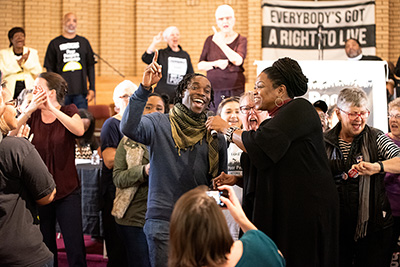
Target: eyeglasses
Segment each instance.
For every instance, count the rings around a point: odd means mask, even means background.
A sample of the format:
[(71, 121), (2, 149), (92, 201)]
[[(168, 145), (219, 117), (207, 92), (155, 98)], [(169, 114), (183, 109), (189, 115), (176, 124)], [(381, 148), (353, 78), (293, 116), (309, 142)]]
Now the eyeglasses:
[(256, 109), (253, 105), (253, 107), (247, 106), (240, 106), (239, 108), (242, 114), (246, 114), (245, 115), (249, 114), (252, 109), (255, 113), (259, 113), (263, 111), (261, 110)]
[(391, 114), (389, 114), (388, 117), (388, 119), (400, 120), (400, 114), (395, 114), (397, 115)]
[(370, 111), (369, 110), (358, 113), (350, 113), (343, 110), (339, 108), (337, 108), (341, 111), (346, 114), (347, 114), (347, 115), (350, 120), (354, 120), (358, 117), (360, 117), (362, 119), (367, 119), (369, 116), (370, 115)]
[(17, 101), (18, 100), (15, 99), (5, 102), (6, 105), (10, 105), (14, 107), (15, 109), (17, 106)]

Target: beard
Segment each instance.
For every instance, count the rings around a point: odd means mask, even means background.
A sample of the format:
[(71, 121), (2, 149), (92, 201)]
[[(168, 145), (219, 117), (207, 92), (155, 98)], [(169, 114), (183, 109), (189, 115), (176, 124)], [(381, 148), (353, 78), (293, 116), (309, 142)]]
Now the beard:
[(76, 32), (76, 27), (73, 27), (73, 28), (66, 26), (68, 27), (64, 27), (64, 28), (66, 32), (71, 34)]

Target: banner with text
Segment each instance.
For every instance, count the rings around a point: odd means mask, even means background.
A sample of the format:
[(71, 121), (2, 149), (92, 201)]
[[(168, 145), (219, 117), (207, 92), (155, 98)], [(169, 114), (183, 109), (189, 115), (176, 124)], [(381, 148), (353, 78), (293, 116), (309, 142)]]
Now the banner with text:
[(328, 60), (347, 59), (344, 49), (344, 43), (349, 38), (356, 38), (360, 43), (363, 50), (363, 54), (375, 55), (375, 1), (327, 1), (317, 2), (264, 0), (262, 6), (263, 19), (262, 34), (262, 42), (263, 60), (275, 60), (281, 57), (291, 57), (297, 60), (311, 60), (324, 59)]

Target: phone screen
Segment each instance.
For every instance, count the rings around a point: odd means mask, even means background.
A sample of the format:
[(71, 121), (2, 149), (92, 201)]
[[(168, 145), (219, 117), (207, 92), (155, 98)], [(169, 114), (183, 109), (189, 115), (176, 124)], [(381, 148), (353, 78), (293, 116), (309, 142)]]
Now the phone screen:
[(211, 197), (213, 197), (217, 204), (218, 205), (221, 207), (226, 207), (226, 205), (220, 200), (220, 196), (222, 195), (226, 197), (227, 197), (228, 194), (226, 190), (221, 191), (217, 190), (208, 190), (210, 191), (206, 191), (207, 195)]

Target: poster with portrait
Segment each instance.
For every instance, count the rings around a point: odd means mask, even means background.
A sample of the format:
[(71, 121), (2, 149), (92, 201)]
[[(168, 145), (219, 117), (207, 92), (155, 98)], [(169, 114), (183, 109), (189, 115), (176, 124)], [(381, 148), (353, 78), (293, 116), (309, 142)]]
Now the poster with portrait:
[(288, 1), (264, 0), (262, 3), (262, 56), (263, 60), (275, 60), (281, 57), (287, 56), (299, 60), (335, 60), (346, 59), (344, 48), (345, 41), (349, 38), (355, 38), (360, 42), (364, 54), (369, 55), (375, 55), (375, 1), (369, 1)]
[[(343, 88), (350, 87), (357, 87), (363, 89), (367, 94), (369, 101), (368, 108), (371, 113), (368, 119), (367, 124), (375, 127), (385, 132), (388, 132), (387, 113), (386, 80), (385, 68), (387, 64), (386, 61), (353, 61), (337, 60), (315, 61), (303, 60), (305, 61), (297, 61), (308, 79), (308, 91), (303, 97), (307, 99), (312, 103), (318, 100), (323, 100), (327, 103), (328, 108), (336, 104), (338, 95)], [(256, 61), (257, 69), (257, 75), (266, 68), (272, 65), (274, 61)]]

